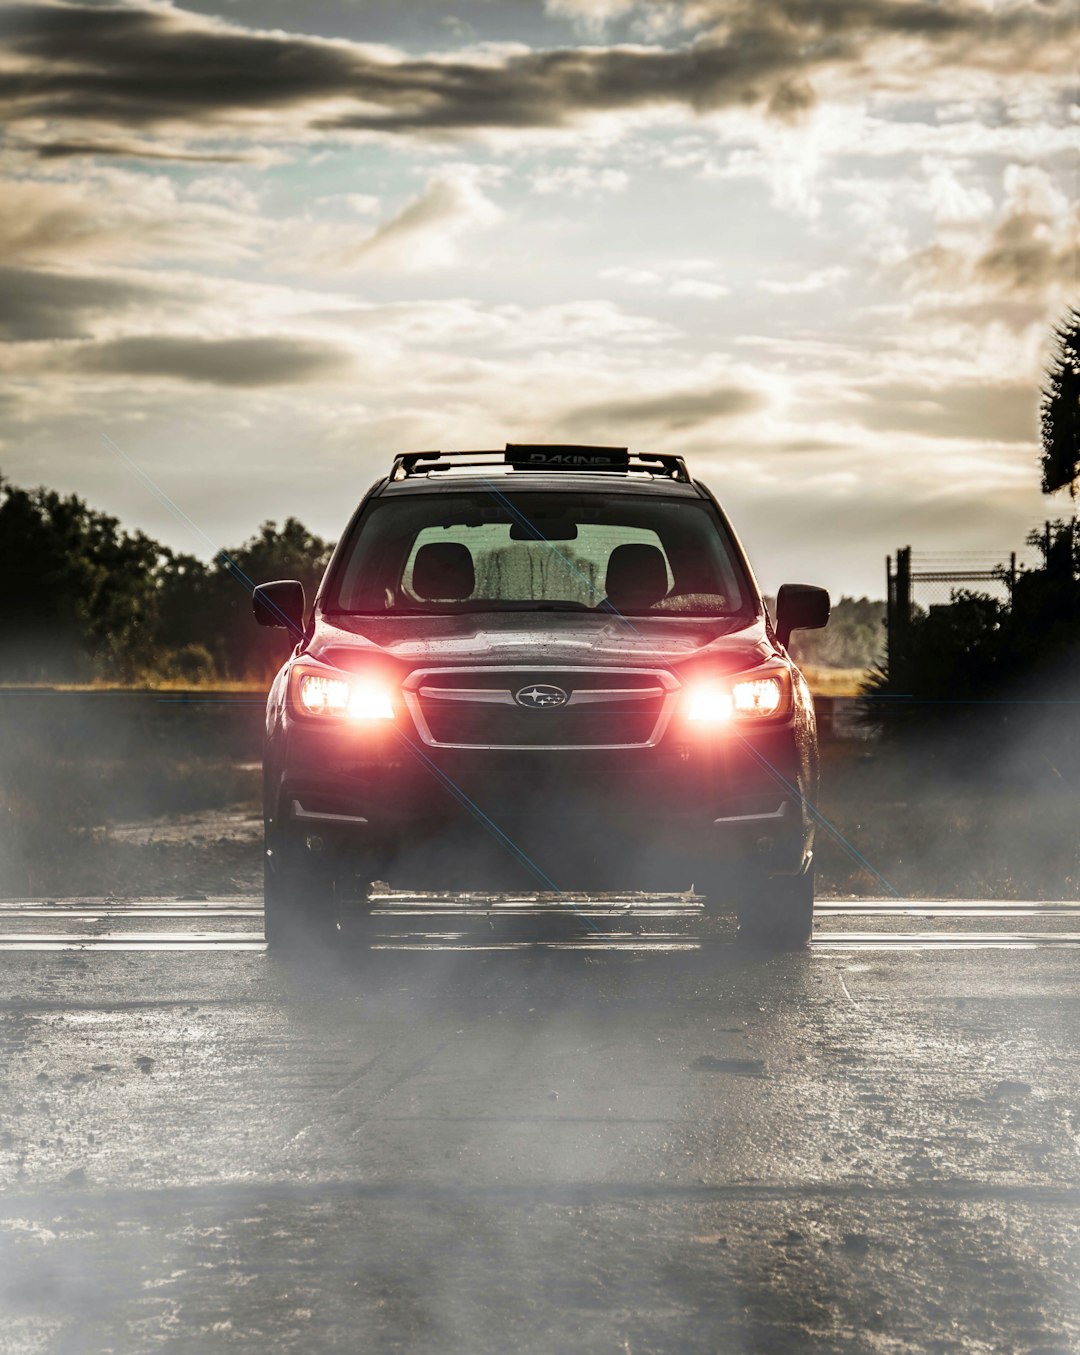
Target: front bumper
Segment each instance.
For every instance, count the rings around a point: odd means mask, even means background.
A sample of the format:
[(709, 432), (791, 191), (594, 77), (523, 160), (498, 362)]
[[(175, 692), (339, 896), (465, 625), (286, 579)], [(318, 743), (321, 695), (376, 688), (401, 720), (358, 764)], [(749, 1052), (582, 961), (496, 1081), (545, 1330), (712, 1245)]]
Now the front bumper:
[(397, 729), (341, 729), (293, 721), (267, 766), (267, 839), (316, 839), (320, 850), (362, 854), (377, 861), (438, 855), (479, 864), (486, 850), (542, 863), (543, 874), (561, 887), (574, 888), (575, 880), (561, 878), (563, 870), (581, 875), (602, 864), (640, 876), (644, 864), (669, 867), (675, 862), (697, 881), (719, 866), (748, 865), (775, 875), (799, 873), (813, 842), (804, 763), (791, 724), (754, 731), (753, 738), (732, 733), (692, 743), (668, 736), (656, 747), (613, 750), (438, 750)]

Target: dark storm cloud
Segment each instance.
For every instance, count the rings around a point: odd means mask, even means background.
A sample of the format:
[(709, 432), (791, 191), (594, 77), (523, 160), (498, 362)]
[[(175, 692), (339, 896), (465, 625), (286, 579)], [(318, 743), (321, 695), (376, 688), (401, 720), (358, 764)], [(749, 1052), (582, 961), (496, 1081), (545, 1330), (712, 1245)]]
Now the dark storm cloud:
[(800, 0), (747, 1), (715, 7), (715, 27), (690, 44), (671, 48), (616, 46), (520, 51), (453, 58), (391, 60), (356, 43), (242, 29), (163, 5), (132, 7), (16, 3), (0, 9), (0, 40), (9, 61), (0, 77), (0, 110), (8, 119), (49, 118), (144, 129), (181, 124), (196, 132), (244, 131), (241, 118), (259, 113), (280, 136), (315, 129), (427, 132), (553, 127), (571, 124), (578, 115), (668, 104), (703, 112), (735, 104), (764, 104), (783, 117), (813, 101), (809, 77), (830, 66), (860, 64), (878, 39), (897, 36), (921, 39), (930, 64), (989, 65), (1007, 49), (1012, 70), (1040, 66), (1066, 42), (1066, 21), (1052, 8), (1024, 6), (996, 15), (957, 0), (842, 0), (813, 4)]
[(63, 159), (84, 156), (161, 160), (216, 164), (248, 163), (251, 157), (238, 153), (214, 152), (200, 152), (182, 148), (159, 147), (146, 143), (132, 142), (76, 140), (58, 140), (53, 142), (31, 143), (27, 147), (40, 159)]
[(333, 345), (305, 339), (272, 336), (225, 339), (208, 339), (146, 335), (129, 337), (85, 346), (66, 356), (65, 366), (81, 373), (113, 376), (156, 377), (228, 387), (250, 388), (316, 382), (345, 376), (352, 364), (348, 354)]
[(120, 279), (86, 277), (42, 270), (0, 268), (0, 339), (7, 341), (32, 341), (75, 338), (87, 332), (85, 322), (93, 315), (121, 310), (146, 303), (157, 295), (152, 289)]
[(702, 392), (673, 392), (667, 395), (606, 401), (578, 406), (567, 415), (565, 421), (574, 426), (587, 426), (629, 424), (636, 426), (647, 425), (659, 430), (673, 433), (687, 430), (719, 418), (738, 416), (761, 408), (766, 401), (759, 392), (736, 387), (721, 387)]

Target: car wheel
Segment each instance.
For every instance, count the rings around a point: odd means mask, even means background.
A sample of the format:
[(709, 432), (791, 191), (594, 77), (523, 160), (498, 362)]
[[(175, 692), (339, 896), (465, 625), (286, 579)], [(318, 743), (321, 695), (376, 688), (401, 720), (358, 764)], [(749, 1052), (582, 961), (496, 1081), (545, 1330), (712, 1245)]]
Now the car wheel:
[(772, 877), (747, 890), (740, 901), (738, 909), (739, 939), (750, 944), (780, 950), (800, 949), (812, 939), (814, 902), (814, 868), (812, 862), (801, 875), (794, 877)]
[(276, 865), (264, 858), (264, 933), (269, 949), (275, 951), (295, 950), (300, 947), (315, 945), (330, 938), (337, 928), (335, 882), (332, 874), (309, 867)]

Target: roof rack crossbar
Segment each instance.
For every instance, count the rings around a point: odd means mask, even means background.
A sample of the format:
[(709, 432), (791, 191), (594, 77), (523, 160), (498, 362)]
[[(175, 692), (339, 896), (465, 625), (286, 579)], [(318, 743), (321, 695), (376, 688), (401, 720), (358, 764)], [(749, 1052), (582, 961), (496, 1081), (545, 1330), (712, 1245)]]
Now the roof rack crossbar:
[[(665, 476), (689, 484), (690, 476), (683, 458), (675, 454), (663, 453), (628, 452), (625, 448), (576, 447), (559, 445), (548, 447), (551, 452), (561, 454), (558, 463), (546, 467), (570, 474), (614, 474), (635, 471)], [(395, 458), (390, 475), (392, 481), (449, 470), (479, 468), (504, 467), (518, 473), (536, 468), (515, 459), (515, 454), (525, 451), (542, 453), (544, 446), (540, 444), (528, 446), (510, 444), (504, 449), (475, 449), (431, 450), (402, 453)], [(619, 453), (617, 464), (603, 464), (603, 457), (595, 457), (597, 453)], [(582, 452), (581, 460), (575, 461), (565, 455)]]
[(660, 464), (664, 471), (676, 479), (688, 482), (690, 478), (684, 458), (676, 454), (660, 453), (634, 453), (634, 457), (641, 462)]

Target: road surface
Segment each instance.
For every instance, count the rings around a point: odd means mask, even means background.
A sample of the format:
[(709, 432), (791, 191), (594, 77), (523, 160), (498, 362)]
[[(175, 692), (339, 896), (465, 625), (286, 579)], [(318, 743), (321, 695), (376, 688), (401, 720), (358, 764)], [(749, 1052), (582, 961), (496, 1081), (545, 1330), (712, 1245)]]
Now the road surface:
[(283, 961), (264, 952), (257, 900), (17, 901), (0, 905), (0, 1173), (0, 1352), (576, 1352), (1073, 1352), (1080, 1349), (1080, 904), (824, 903), (807, 953), (774, 956), (741, 948), (723, 929), (702, 939), (693, 903), (680, 898), (597, 904), (573, 931), (535, 916), (535, 900), (385, 896), (383, 950), (360, 952), (344, 938), (326, 952)]

